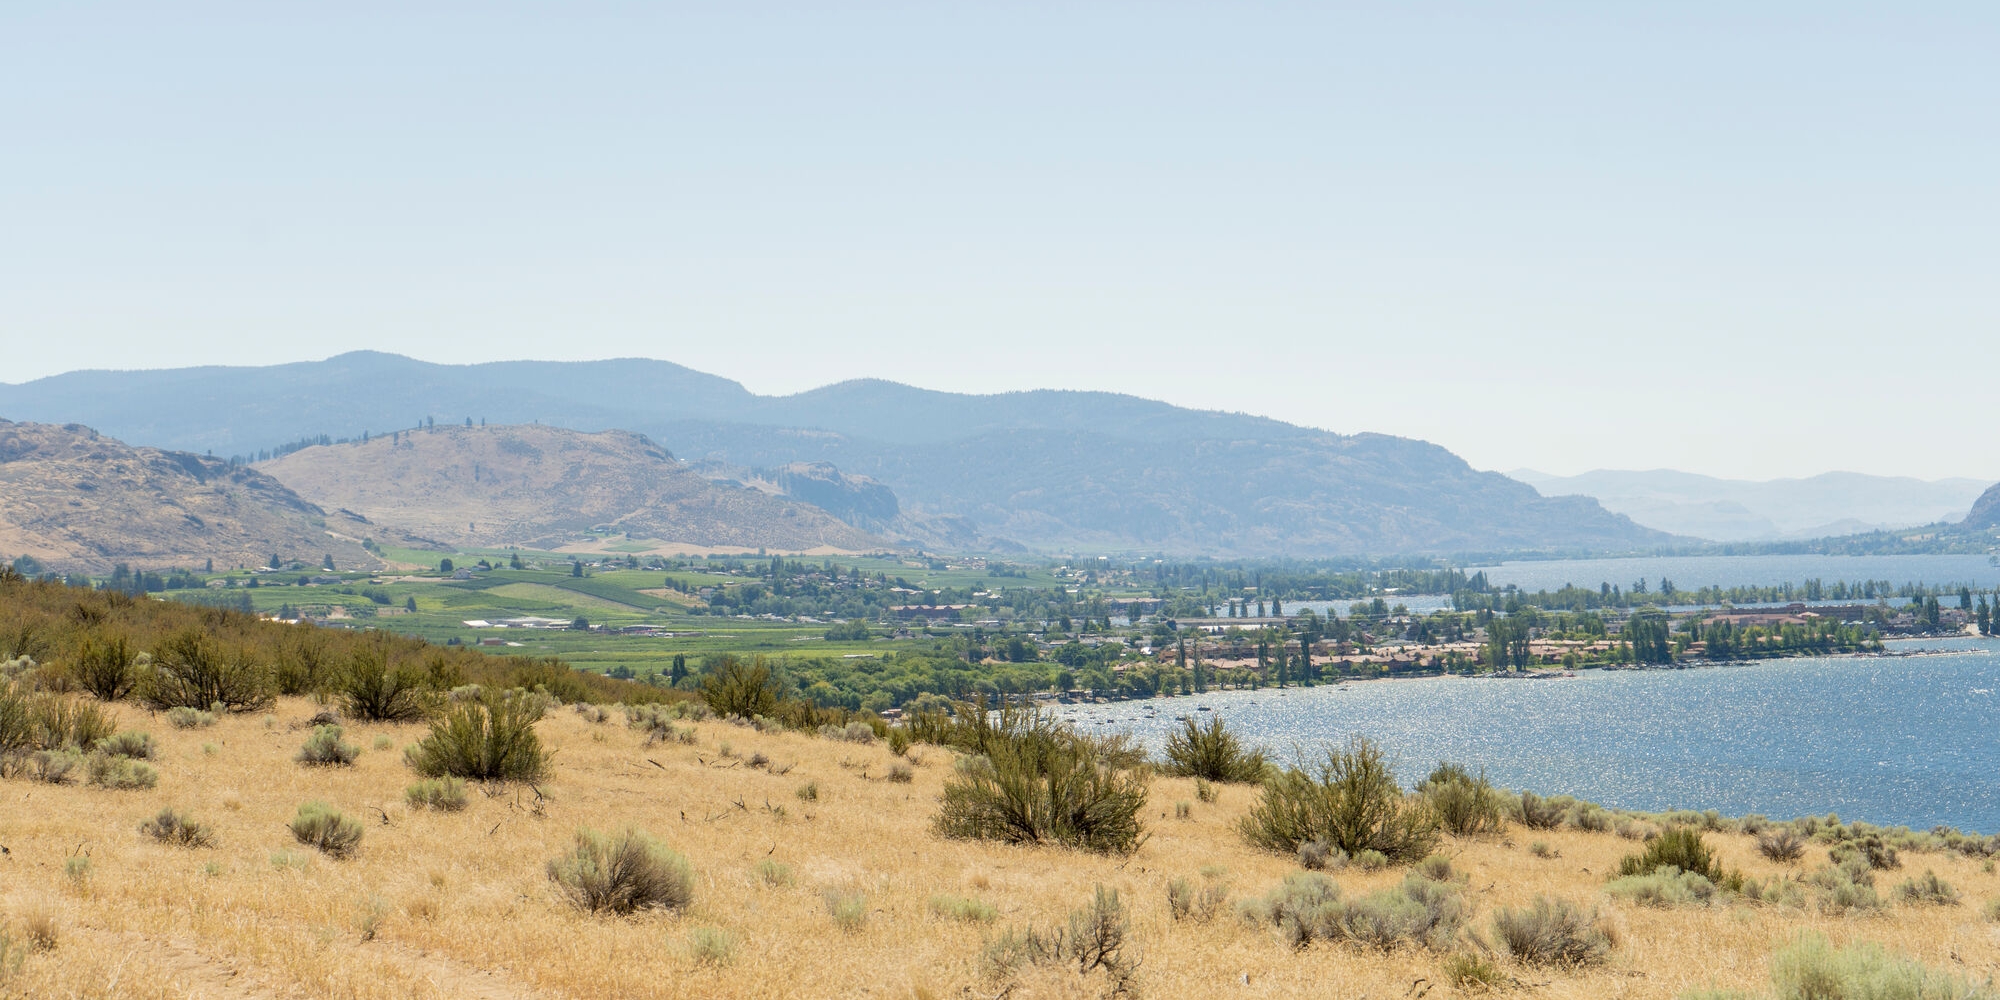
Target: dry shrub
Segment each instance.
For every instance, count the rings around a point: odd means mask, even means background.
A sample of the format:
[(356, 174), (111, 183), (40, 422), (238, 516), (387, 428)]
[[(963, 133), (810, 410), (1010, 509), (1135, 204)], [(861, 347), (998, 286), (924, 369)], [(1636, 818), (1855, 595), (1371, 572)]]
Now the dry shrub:
[(867, 896), (858, 892), (847, 893), (829, 889), (823, 893), (823, 901), (831, 919), (840, 930), (850, 933), (860, 931), (865, 924), (868, 914)]
[(390, 667), (386, 645), (355, 649), (341, 680), (340, 689), (348, 715), (360, 721), (413, 722), (428, 718), (436, 702), (435, 694), (425, 686), (423, 674), (407, 666)]
[(317, 725), (295, 757), (298, 762), (310, 766), (351, 766), (360, 752), (358, 747), (343, 741), (343, 729), (337, 725)]
[(1913, 960), (1887, 952), (1879, 945), (1865, 942), (1837, 949), (1817, 934), (1806, 934), (1771, 957), (1771, 978), (1779, 1000), (1933, 1000), (1990, 1000), (1993, 991), (1946, 971), (1930, 969)]
[(1561, 825), (1565, 811), (1562, 806), (1542, 797), (1531, 791), (1522, 791), (1516, 803), (1515, 818), (1525, 826), (1531, 829), (1555, 829)]
[(1962, 894), (1937, 876), (1935, 872), (1927, 869), (1922, 877), (1906, 880), (1895, 887), (1894, 895), (1898, 902), (1908, 905), (1958, 906), (1962, 901)]
[(691, 903), (693, 894), (693, 874), (685, 858), (638, 829), (628, 828), (616, 837), (607, 837), (588, 829), (578, 829), (572, 851), (548, 862), (547, 873), (561, 895), (573, 905), (588, 912), (626, 915), (643, 909), (683, 909)]
[(1230, 893), (1228, 884), (1212, 879), (1198, 887), (1194, 881), (1186, 878), (1175, 878), (1166, 886), (1170, 914), (1175, 921), (1190, 920), (1205, 923), (1227, 911)]
[(1399, 885), (1353, 900), (1343, 899), (1337, 884), (1322, 874), (1293, 874), (1261, 900), (1246, 901), (1241, 912), (1251, 922), (1275, 926), (1284, 940), (1300, 949), (1317, 940), (1346, 942), (1386, 951), (1407, 943), (1441, 951), (1454, 945), (1470, 911), (1459, 881), (1434, 879), (1413, 872)]
[(157, 785), (158, 775), (152, 767), (142, 762), (100, 751), (94, 751), (84, 758), (84, 765), (90, 784), (114, 790), (130, 790), (151, 789)]
[(136, 656), (127, 639), (120, 634), (102, 640), (93, 635), (85, 635), (79, 642), (73, 660), (71, 672), (78, 685), (96, 697), (107, 702), (121, 700), (132, 692), (137, 681)]
[(1040, 930), (1032, 928), (1009, 928), (989, 942), (982, 953), (982, 963), (988, 975), (998, 978), (1008, 978), (1028, 967), (1073, 966), (1079, 975), (1087, 976), (1101, 970), (1109, 979), (1113, 996), (1131, 993), (1138, 961), (1125, 953), (1130, 931), (1127, 913), (1117, 891), (1099, 885), (1090, 904), (1071, 913), (1066, 925)]
[(1759, 853), (1773, 862), (1788, 863), (1796, 861), (1803, 857), (1806, 847), (1805, 842), (1789, 825), (1760, 833), (1756, 836), (1756, 845)]
[(1312, 774), (1294, 767), (1266, 781), (1261, 799), (1240, 822), (1240, 832), (1252, 845), (1281, 853), (1294, 854), (1302, 844), (1317, 840), (1353, 856), (1372, 850), (1393, 861), (1412, 861), (1427, 855), (1436, 844), (1438, 824), (1427, 804), (1420, 797), (1406, 796), (1398, 786), (1378, 745), (1358, 735), (1343, 748), (1330, 750)]
[(340, 813), (324, 803), (315, 801), (300, 806), (289, 827), (297, 841), (338, 859), (349, 857), (358, 847), (364, 831), (361, 823)]
[(191, 729), (212, 726), (218, 721), (216, 715), (210, 712), (186, 706), (178, 706), (167, 711), (166, 716), (170, 724), (179, 729)]
[(1495, 940), (1508, 954), (1529, 965), (1570, 968), (1599, 964), (1605, 960), (1614, 944), (1609, 929), (1598, 918), (1595, 910), (1587, 911), (1565, 900), (1538, 896), (1530, 906), (1517, 909), (1502, 908), (1493, 914), (1492, 924)]
[(152, 819), (140, 825), (140, 832), (158, 842), (171, 846), (186, 848), (211, 848), (215, 846), (215, 840), (212, 832), (207, 826), (169, 808), (164, 808)]
[(1475, 775), (1457, 764), (1441, 763), (1417, 789), (1424, 798), (1443, 829), (1458, 837), (1498, 831), (1504, 827), (1502, 796), (1487, 779), (1483, 771)]
[(931, 914), (942, 919), (973, 923), (989, 923), (997, 918), (998, 912), (991, 904), (974, 899), (943, 894), (931, 896), (928, 902), (928, 909)]

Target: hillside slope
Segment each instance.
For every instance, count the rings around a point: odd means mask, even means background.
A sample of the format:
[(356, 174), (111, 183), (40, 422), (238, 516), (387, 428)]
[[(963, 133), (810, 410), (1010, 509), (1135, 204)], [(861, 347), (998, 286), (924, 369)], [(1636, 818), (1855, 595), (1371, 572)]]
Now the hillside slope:
[(104, 573), (120, 562), (144, 569), (198, 568), (211, 558), (217, 566), (263, 566), (274, 554), (316, 565), (328, 554), (343, 568), (381, 565), (352, 535), (329, 532), (323, 511), (262, 472), (194, 454), (133, 447), (78, 424), (58, 426), (0, 420), (0, 556), (28, 555), (55, 571)]
[(324, 507), (352, 510), (373, 522), (451, 545), (565, 547), (608, 532), (692, 547), (765, 548), (784, 551), (855, 550), (879, 546), (882, 541), (806, 503), (753, 490), (715, 484), (677, 463), (671, 454), (640, 435), (619, 431), (588, 433), (546, 426), (520, 425), (475, 427), (447, 426), (375, 437), (370, 441), (308, 447), (259, 467)]
[(1597, 470), (1576, 476), (1558, 477), (1523, 469), (1509, 474), (1548, 495), (1577, 494), (1593, 497), (1609, 510), (1629, 516), (1638, 523), (1669, 532), (1721, 541), (1738, 541), (1825, 535), (1918, 525), (1960, 518), (1986, 484), (1972, 479), (1924, 480), (1836, 471), (1806, 478), (1762, 481), (1730, 480), (1670, 470)]
[[(891, 489), (912, 521), (969, 527), (967, 545), (1102, 549), (1228, 556), (1316, 556), (1512, 550), (1631, 551), (1671, 540), (1584, 499), (1551, 499), (1497, 473), (1479, 472), (1437, 445), (1385, 435), (1344, 435), (1243, 414), (1201, 411), (1110, 392), (1041, 391), (975, 395), (931, 391), (877, 380), (849, 381), (786, 397), (757, 396), (736, 383), (660, 361), (522, 362), (451, 366), (362, 351), (318, 362), (262, 368), (203, 368), (161, 372), (77, 372), (0, 389), (0, 410), (93, 421), (149, 441), (247, 454), (320, 433), (349, 437), (408, 426), (423, 419), (551, 424), (585, 430), (620, 428), (648, 435), (685, 458), (763, 469), (818, 462), (870, 477)], [(151, 400), (229, 398), (229, 407), (151, 405)]]

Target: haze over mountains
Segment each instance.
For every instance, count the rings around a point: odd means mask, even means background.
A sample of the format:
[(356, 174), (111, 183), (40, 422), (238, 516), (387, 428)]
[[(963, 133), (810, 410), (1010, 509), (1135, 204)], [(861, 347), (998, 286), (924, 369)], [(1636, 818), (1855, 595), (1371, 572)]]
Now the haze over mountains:
[(382, 562), (360, 545), (357, 537), (329, 527), (325, 512), (261, 471), (187, 453), (135, 448), (79, 425), (60, 426), (0, 420), (0, 554), (9, 559), (26, 555), (54, 570), (105, 573), (121, 562), (147, 569), (174, 567), (202, 568), (211, 558), (217, 567), (265, 566), (273, 555), (315, 566), (329, 554), (340, 568), (373, 568)]
[(1671, 470), (1599, 470), (1564, 478), (1524, 469), (1509, 474), (1548, 495), (1579, 494), (1595, 497), (1606, 509), (1629, 516), (1637, 523), (1671, 533), (1722, 542), (1820, 537), (1961, 520), (1989, 483), (1971, 479), (1924, 480), (1836, 471), (1808, 478), (1761, 481), (1728, 480)]
[(759, 469), (834, 467), (805, 479), (865, 477), (892, 490), (905, 537), (951, 537), (962, 548), (1086, 549), (1242, 556), (1308, 556), (1521, 550), (1618, 551), (1647, 548), (1672, 540), (1580, 497), (1549, 497), (1497, 473), (1480, 472), (1437, 445), (1379, 434), (1342, 435), (1247, 415), (1198, 411), (1113, 393), (1040, 391), (976, 396), (861, 379), (782, 398), (754, 395), (735, 382), (656, 360), (435, 365), (387, 354), (358, 352), (322, 361), (253, 368), (211, 367), (137, 372), (77, 372), (0, 388), (0, 414), (84, 423), (135, 442), (223, 454), (253, 454), (304, 437), (379, 434), (434, 418), (438, 423), (545, 424), (586, 431), (618, 429), (642, 434), (717, 478), (760, 479)]

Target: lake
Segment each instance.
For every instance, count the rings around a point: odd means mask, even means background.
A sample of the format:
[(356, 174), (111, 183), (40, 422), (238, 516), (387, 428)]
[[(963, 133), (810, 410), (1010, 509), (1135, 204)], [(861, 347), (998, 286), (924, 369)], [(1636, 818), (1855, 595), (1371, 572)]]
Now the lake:
[(1906, 555), (1860, 556), (1786, 555), (1782, 556), (1727, 556), (1641, 557), (1580, 560), (1516, 561), (1467, 569), (1466, 573), (1485, 572), (1494, 586), (1513, 584), (1527, 591), (1556, 590), (1568, 583), (1593, 589), (1606, 582), (1629, 589), (1634, 581), (1645, 579), (1649, 589), (1656, 589), (1663, 575), (1684, 591), (1706, 586), (1779, 585), (1817, 578), (1829, 584), (1838, 581), (1887, 580), (1898, 586), (1906, 583), (1961, 584), (1984, 590), (2000, 586), (2000, 570), (1984, 555)]
[(1406, 786), (1420, 779), (1441, 759), (1483, 768), (1497, 785), (1579, 797), (1611, 807), (1654, 811), (1687, 807), (1784, 818), (1837, 812), (1844, 818), (1923, 829), (1942, 824), (1987, 834), (2000, 827), (2000, 641), (1955, 639), (1888, 644), (1893, 650), (1934, 650), (1933, 655), (1873, 658), (1807, 658), (1667, 671), (1584, 671), (1574, 679), (1518, 680), (1443, 678), (1351, 683), (1339, 688), (1214, 692), (1197, 697), (1062, 708), (1058, 711), (1090, 731), (1129, 730), (1159, 751), (1177, 714), (1221, 715), (1250, 742), (1266, 746), (1287, 762), (1361, 732), (1387, 747)]

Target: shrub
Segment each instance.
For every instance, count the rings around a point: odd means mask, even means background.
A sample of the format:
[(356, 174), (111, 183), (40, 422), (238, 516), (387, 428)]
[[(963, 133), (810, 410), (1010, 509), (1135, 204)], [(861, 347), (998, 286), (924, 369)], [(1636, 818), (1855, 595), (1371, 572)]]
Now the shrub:
[(890, 730), (886, 740), (888, 748), (893, 755), (904, 756), (913, 742), (907, 729), (902, 727), (895, 727)]
[(859, 931), (865, 924), (868, 914), (867, 900), (863, 893), (844, 893), (828, 889), (823, 895), (825, 906), (836, 927), (845, 932), (851, 933)]
[(1504, 826), (1501, 797), (1482, 772), (1476, 776), (1456, 764), (1442, 763), (1417, 788), (1443, 829), (1457, 836), (1500, 831)]
[(1206, 779), (1197, 778), (1195, 782), (1195, 791), (1197, 799), (1206, 804), (1212, 804), (1218, 800), (1220, 794), (1213, 784)]
[(1518, 960), (1530, 965), (1575, 968), (1599, 963), (1605, 960), (1613, 944), (1609, 931), (1598, 919), (1595, 911), (1586, 911), (1564, 900), (1538, 896), (1530, 906), (1518, 909), (1501, 908), (1494, 913), (1492, 924), (1495, 939), (1504, 950)]
[(1102, 970), (1110, 981), (1112, 995), (1128, 993), (1137, 962), (1123, 954), (1130, 924), (1118, 892), (1099, 885), (1090, 904), (1071, 913), (1066, 925), (1040, 931), (1030, 928), (1011, 928), (988, 943), (982, 957), (988, 975), (1009, 976), (1024, 966), (1073, 965), (1081, 976)]
[(363, 647), (355, 651), (341, 679), (340, 689), (347, 712), (353, 718), (365, 721), (405, 722), (423, 720), (430, 714), (435, 700), (434, 695), (424, 685), (423, 674), (407, 666), (390, 668), (384, 649)]
[(1437, 882), (1455, 882), (1464, 883), (1469, 882), (1469, 875), (1456, 871), (1449, 858), (1442, 855), (1434, 854), (1425, 858), (1414, 866), (1412, 874)]
[(710, 709), (719, 716), (747, 719), (775, 714), (780, 700), (779, 687), (769, 668), (760, 660), (747, 664), (735, 657), (725, 655), (716, 662), (702, 682), (702, 694)]
[(711, 927), (700, 927), (692, 930), (689, 935), (689, 953), (697, 964), (717, 966), (729, 964), (733, 960), (736, 944), (734, 937), (727, 930)]
[(189, 729), (213, 726), (217, 720), (216, 716), (209, 712), (186, 706), (177, 706), (165, 713), (169, 723), (178, 729)]
[(1561, 806), (1541, 797), (1532, 791), (1522, 791), (1516, 803), (1515, 818), (1530, 829), (1554, 829), (1560, 826), (1563, 820), (1564, 810)]
[(27, 772), (33, 780), (49, 784), (65, 784), (83, 763), (84, 757), (81, 753), (73, 750), (37, 751), (27, 757)]
[(1829, 860), (1837, 865), (1846, 863), (1850, 859), (1861, 859), (1871, 870), (1884, 870), (1900, 868), (1901, 862), (1897, 849), (1885, 841), (1879, 834), (1869, 833), (1853, 839), (1836, 844), (1829, 849)]
[(1640, 905), (1661, 908), (1708, 905), (1717, 894), (1717, 887), (1711, 880), (1695, 872), (1684, 872), (1673, 866), (1665, 865), (1648, 874), (1627, 876), (1613, 880), (1605, 887), (1608, 894)]
[(930, 897), (928, 907), (930, 913), (938, 918), (973, 923), (989, 923), (997, 918), (997, 909), (990, 904), (976, 899), (941, 894)]
[(864, 744), (873, 743), (876, 737), (874, 730), (866, 722), (854, 721), (843, 726), (830, 724), (819, 726), (818, 733), (822, 738)]
[(946, 783), (934, 829), (947, 838), (996, 840), (1011, 843), (1051, 843), (1108, 853), (1130, 853), (1140, 844), (1141, 830), (1137, 815), (1148, 797), (1144, 771), (1128, 765), (1123, 743), (1087, 737), (1043, 718), (1022, 719), (1003, 735), (986, 740), (985, 766), (962, 768)]
[(126, 757), (116, 756), (96, 750), (83, 759), (90, 784), (116, 790), (154, 789), (158, 780), (157, 772), (149, 765)]
[(1857, 910), (1866, 911), (1880, 909), (1883, 904), (1875, 888), (1872, 871), (1863, 859), (1853, 858), (1843, 865), (1827, 864), (1813, 872), (1803, 881), (1815, 890), (1815, 900), (1821, 912), (1838, 915)]
[(1240, 822), (1241, 833), (1252, 845), (1283, 853), (1294, 853), (1302, 843), (1318, 839), (1353, 856), (1371, 849), (1394, 861), (1414, 860), (1428, 854), (1437, 841), (1437, 822), (1422, 799), (1402, 794), (1379, 747), (1364, 737), (1356, 737), (1343, 749), (1330, 750), (1314, 775), (1294, 767), (1266, 781), (1261, 799)]
[(910, 765), (900, 762), (896, 762), (891, 764), (886, 776), (887, 780), (897, 783), (911, 783), (914, 778), (914, 772)]
[(1400, 884), (1355, 900), (1342, 899), (1338, 886), (1324, 875), (1308, 874), (1290, 876), (1261, 901), (1254, 901), (1243, 908), (1247, 920), (1272, 924), (1291, 945), (1302, 948), (1317, 940), (1349, 942), (1386, 951), (1406, 943), (1442, 951), (1454, 944), (1470, 910), (1457, 881), (1438, 881), (1413, 873)]
[(1372, 872), (1382, 870), (1390, 866), (1390, 859), (1382, 852), (1370, 849), (1357, 852), (1351, 859), (1353, 864), (1364, 872)]
[(803, 802), (817, 802), (819, 798), (819, 787), (816, 781), (809, 781), (795, 789), (795, 796)]
[(1455, 989), (1465, 992), (1495, 992), (1505, 985), (1508, 977), (1490, 959), (1475, 953), (1457, 953), (1447, 957), (1442, 964), (1442, 972), (1447, 982)]
[(202, 631), (191, 628), (167, 637), (154, 651), (151, 669), (143, 675), (138, 686), (142, 698), (157, 709), (188, 707), (207, 709), (219, 703), (230, 710), (245, 711), (262, 707), (270, 702), (272, 685), (268, 672), (243, 649), (226, 650)]
[(547, 773), (549, 758), (532, 727), (542, 718), (543, 706), (533, 697), (515, 696), (460, 703), (431, 725), (430, 734), (409, 750), (407, 757), (414, 770), (426, 777), (456, 777), (464, 779), (537, 781)]
[(115, 720), (97, 703), (67, 696), (45, 694), (26, 700), (26, 746), (44, 749), (89, 748), (112, 736), (115, 730)]
[(1860, 943), (1836, 950), (1822, 936), (1808, 934), (1771, 956), (1771, 978), (1780, 1000), (1870, 1000), (1894, 998), (1917, 1000), (1976, 1000), (1992, 997), (1992, 992), (1948, 972), (1929, 969), (1913, 960), (1890, 954), (1874, 943)]
[(297, 762), (310, 766), (350, 766), (361, 752), (358, 747), (343, 741), (343, 729), (337, 725), (318, 725), (295, 756)]
[(1204, 727), (1191, 718), (1184, 719), (1182, 728), (1170, 733), (1167, 741), (1165, 773), (1176, 776), (1192, 777), (1215, 782), (1254, 783), (1264, 780), (1267, 762), (1262, 751), (1245, 749), (1219, 716), (1212, 716)]
[(407, 786), (405, 796), (410, 807), (437, 811), (454, 812), (463, 810), (467, 804), (466, 783), (461, 779), (449, 776), (439, 778), (422, 780)]
[(214, 846), (214, 838), (211, 830), (204, 824), (199, 823), (169, 808), (163, 808), (158, 815), (140, 826), (140, 832), (161, 843), (184, 848), (210, 848)]
[(1537, 840), (1532, 842), (1529, 847), (1529, 853), (1537, 858), (1548, 859), (1561, 856), (1547, 842)]
[(1895, 887), (1894, 894), (1898, 902), (1907, 905), (1924, 905), (1957, 906), (1963, 901), (1961, 893), (1938, 877), (1935, 872), (1927, 869), (1922, 877), (1906, 880)]
[(358, 847), (364, 832), (362, 823), (344, 815), (322, 802), (314, 801), (300, 806), (289, 826), (297, 841), (337, 859), (349, 857)]
[(1198, 888), (1192, 880), (1177, 877), (1168, 884), (1167, 891), (1170, 915), (1177, 921), (1191, 919), (1204, 923), (1227, 911), (1229, 899), (1229, 886), (1212, 878)]
[(1672, 867), (1681, 872), (1697, 874), (1713, 882), (1722, 882), (1724, 877), (1720, 864), (1705, 843), (1700, 832), (1692, 827), (1679, 827), (1663, 833), (1649, 842), (1642, 854), (1628, 856), (1621, 860), (1618, 871), (1619, 876), (1648, 875), (1663, 867)]
[(681, 909), (692, 903), (693, 875), (685, 859), (642, 831), (630, 827), (614, 839), (587, 829), (577, 830), (573, 851), (548, 862), (547, 873), (561, 895), (578, 908), (592, 913), (607, 912), (622, 915), (645, 909)]
[(1796, 861), (1803, 857), (1805, 850), (1805, 841), (1791, 828), (1786, 826), (1759, 833), (1756, 838), (1757, 850), (1767, 859), (1775, 862), (1788, 863)]
[(115, 636), (103, 641), (87, 634), (78, 644), (72, 672), (79, 686), (99, 699), (109, 702), (122, 700), (133, 691), (137, 678), (135, 667), (136, 656), (123, 636)]
[(784, 887), (794, 884), (794, 876), (790, 866), (767, 858), (759, 861), (755, 868), (755, 872), (760, 881), (771, 887)]

